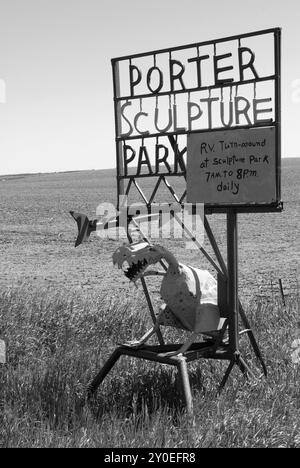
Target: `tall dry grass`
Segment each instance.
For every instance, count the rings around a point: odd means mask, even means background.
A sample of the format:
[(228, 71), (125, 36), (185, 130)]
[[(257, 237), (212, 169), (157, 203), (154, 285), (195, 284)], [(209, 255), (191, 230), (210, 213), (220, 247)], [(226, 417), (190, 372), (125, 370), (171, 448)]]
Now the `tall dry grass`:
[[(7, 342), (7, 364), (0, 366), (0, 447), (225, 447), (300, 447), (300, 392), (299, 388), (300, 364), (293, 364), (291, 357), (293, 334), (299, 328), (299, 296), (290, 297), (284, 306), (277, 296), (270, 302), (253, 301), (247, 311), (266, 361), (269, 373), (268, 379), (244, 381), (238, 370), (234, 371), (220, 397), (215, 397), (216, 390), (224, 371), (224, 363), (199, 361), (189, 366), (194, 398), (194, 425), (184, 414), (176, 371), (171, 367), (123, 357), (104, 381), (94, 401), (89, 404), (84, 402), (85, 387), (118, 343), (142, 334), (149, 325), (146, 307), (139, 296), (133, 303), (124, 297), (109, 298), (84, 293), (47, 289), (37, 292), (25, 286), (20, 289), (7, 289), (0, 294), (0, 336)], [(256, 372), (261, 373), (247, 342), (243, 337), (242, 351)]]

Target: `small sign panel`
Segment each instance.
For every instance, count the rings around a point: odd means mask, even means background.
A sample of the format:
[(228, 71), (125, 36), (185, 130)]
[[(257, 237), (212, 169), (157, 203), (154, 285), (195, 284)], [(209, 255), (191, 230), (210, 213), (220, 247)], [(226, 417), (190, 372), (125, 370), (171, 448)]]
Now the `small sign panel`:
[(277, 186), (276, 181), (276, 156), (275, 145), (276, 139), (274, 126), (249, 129), (236, 129), (216, 132), (212, 131), (190, 134), (187, 138), (187, 201), (191, 203), (203, 203), (207, 205), (226, 205), (271, 204), (276, 203)]

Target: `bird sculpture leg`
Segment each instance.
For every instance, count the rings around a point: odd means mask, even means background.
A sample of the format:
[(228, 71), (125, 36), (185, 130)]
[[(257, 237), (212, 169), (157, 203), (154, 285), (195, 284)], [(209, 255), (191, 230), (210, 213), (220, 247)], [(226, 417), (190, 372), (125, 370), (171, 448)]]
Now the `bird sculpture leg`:
[(220, 329), (223, 323), (222, 319), (220, 320), (216, 330), (215, 331), (216, 323), (214, 319), (214, 314), (218, 313), (218, 307), (212, 304), (211, 304), (205, 308), (199, 304), (195, 311), (195, 322), (194, 329), (189, 331), (193, 332), (187, 340), (178, 350), (170, 352), (164, 354), (164, 356), (173, 356), (180, 355), (186, 352), (190, 347), (196, 340), (197, 335), (201, 333), (205, 333), (206, 335), (214, 337), (215, 332)]
[(181, 355), (186, 352), (195, 341), (197, 336), (198, 332), (193, 332), (191, 336), (188, 339), (178, 350), (160, 354), (163, 356), (169, 357), (172, 356)]
[(134, 348), (138, 348), (145, 344), (152, 335), (157, 332), (159, 328), (159, 324), (156, 322), (154, 326), (149, 330), (138, 340), (134, 340), (126, 342), (122, 345), (125, 346)]
[(139, 340), (135, 340), (129, 341), (124, 343), (124, 346), (130, 346), (128, 347), (138, 348), (140, 347), (147, 342), (150, 337), (158, 331), (161, 323), (161, 319), (164, 315), (165, 305), (160, 306), (160, 311), (156, 319), (156, 321), (153, 327), (144, 334)]
[(174, 327), (174, 320), (176, 320), (172, 313), (166, 304), (162, 304), (164, 305), (161, 305), (159, 310), (160, 310), (155, 322), (154, 326), (143, 335), (139, 340), (135, 340), (129, 341), (124, 343), (124, 346), (128, 346), (130, 347), (137, 348), (141, 346), (146, 343), (150, 337), (158, 331), (160, 327), (160, 325), (173, 325)]

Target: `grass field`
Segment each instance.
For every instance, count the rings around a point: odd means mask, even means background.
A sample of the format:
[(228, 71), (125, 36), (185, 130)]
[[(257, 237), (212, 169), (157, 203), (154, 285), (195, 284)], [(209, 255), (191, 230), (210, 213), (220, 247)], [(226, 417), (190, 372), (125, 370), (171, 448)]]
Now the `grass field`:
[[(190, 366), (195, 410), (194, 425), (184, 415), (176, 373), (168, 367), (123, 357), (103, 384), (94, 403), (82, 405), (86, 385), (118, 343), (141, 335), (151, 324), (141, 289), (130, 286), (119, 270), (112, 268), (111, 255), (118, 245), (114, 240), (101, 240), (94, 235), (90, 241), (75, 249), (76, 226), (68, 213), (71, 208), (95, 217), (96, 206), (103, 201), (115, 202), (115, 183), (113, 171), (96, 171), (16, 176), (0, 176), (0, 212), (2, 221), (0, 235), (0, 337), (7, 342), (7, 363), (0, 366), (0, 446), (5, 447), (278, 447), (300, 447), (300, 416), (299, 365), (292, 362), (292, 344), (300, 329), (299, 298), (299, 246), (300, 196), (299, 191), (300, 159), (284, 159), (282, 173), (284, 211), (280, 214), (252, 214), (239, 216), (239, 243), (240, 295), (268, 366), (269, 378), (245, 382), (237, 371), (233, 372), (223, 393), (217, 398), (215, 393), (225, 367), (219, 362), (201, 362)], [(179, 249), (180, 242), (170, 242), (169, 247), (181, 260), (205, 269), (208, 264), (197, 253)], [(210, 216), (210, 222), (217, 239), (225, 252), (224, 216)], [(242, 338), (242, 350), (256, 372), (260, 373), (246, 339)], [(279, 292), (278, 283), (280, 277), (285, 295), (285, 306)], [(155, 279), (150, 289), (154, 295), (158, 286)], [(167, 331), (168, 340), (176, 339), (173, 332)]]

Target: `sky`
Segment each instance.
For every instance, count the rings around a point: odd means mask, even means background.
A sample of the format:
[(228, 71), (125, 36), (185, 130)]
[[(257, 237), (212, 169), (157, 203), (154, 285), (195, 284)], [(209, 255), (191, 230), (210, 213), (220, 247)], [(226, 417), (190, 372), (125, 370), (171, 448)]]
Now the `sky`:
[(299, 13), (300, 4), (294, 0), (252, 0), (248, 2), (236, 1), (166, 0), (0, 0), (0, 174), (6, 174), (111, 168), (115, 166), (115, 136), (111, 58), (202, 41), (274, 27), (282, 27), (282, 157), (300, 157), (299, 127), (300, 119), (300, 62), (297, 50), (300, 43)]

